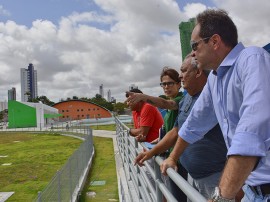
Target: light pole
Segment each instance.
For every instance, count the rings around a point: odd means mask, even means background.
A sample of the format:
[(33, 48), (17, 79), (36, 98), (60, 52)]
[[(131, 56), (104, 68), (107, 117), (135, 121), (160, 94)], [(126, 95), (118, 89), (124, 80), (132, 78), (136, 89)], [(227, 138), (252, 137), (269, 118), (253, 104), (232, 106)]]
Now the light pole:
[(40, 132), (41, 130), (41, 111), (42, 109), (40, 107)]
[(39, 109), (40, 117), (40, 132), (42, 129), (42, 119), (43, 115), (42, 117), (43, 112), (43, 108), (42, 103), (39, 103), (40, 107)]
[(12, 109), (13, 119), (13, 125), (15, 129), (16, 127), (15, 122), (14, 109)]

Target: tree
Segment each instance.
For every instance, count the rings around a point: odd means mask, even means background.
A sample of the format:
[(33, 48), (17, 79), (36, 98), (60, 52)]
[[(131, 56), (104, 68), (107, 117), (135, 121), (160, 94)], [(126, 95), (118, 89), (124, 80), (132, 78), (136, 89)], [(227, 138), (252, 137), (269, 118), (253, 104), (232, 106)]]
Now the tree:
[(127, 105), (124, 103), (119, 102), (113, 105), (113, 111), (117, 113), (118, 114), (120, 114), (124, 112), (125, 110), (126, 107), (127, 109)]
[(3, 121), (4, 113), (4, 111), (1, 111), (0, 114), (0, 121)]
[(91, 99), (86, 97), (82, 97), (78, 100), (87, 101), (88, 103)]
[(96, 96), (90, 100), (92, 102), (105, 108), (111, 111), (113, 110), (113, 106), (112, 103), (106, 101), (106, 99), (102, 98), (100, 94), (96, 94)]
[(46, 96), (42, 96), (38, 97), (38, 100), (42, 102), (42, 103), (47, 105), (50, 106), (54, 105), (55, 103), (54, 102), (49, 100)]
[(49, 106), (53, 106), (51, 105), (56, 104), (54, 102), (50, 101), (47, 97), (43, 95), (44, 96), (39, 96), (35, 98), (31, 99), (30, 97), (28, 101), (28, 102), (32, 102), (37, 103), (41, 101), (42, 103), (48, 105)]

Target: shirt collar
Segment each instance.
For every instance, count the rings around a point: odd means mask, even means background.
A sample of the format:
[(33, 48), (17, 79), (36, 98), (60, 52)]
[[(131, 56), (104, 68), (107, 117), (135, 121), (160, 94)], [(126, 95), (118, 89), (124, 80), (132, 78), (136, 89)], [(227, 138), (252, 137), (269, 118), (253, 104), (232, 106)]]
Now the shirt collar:
[(223, 77), (226, 73), (231, 67), (235, 62), (241, 51), (245, 48), (241, 42), (234, 47), (224, 59), (218, 68), (217, 71), (213, 71), (213, 74), (218, 76), (219, 77)]

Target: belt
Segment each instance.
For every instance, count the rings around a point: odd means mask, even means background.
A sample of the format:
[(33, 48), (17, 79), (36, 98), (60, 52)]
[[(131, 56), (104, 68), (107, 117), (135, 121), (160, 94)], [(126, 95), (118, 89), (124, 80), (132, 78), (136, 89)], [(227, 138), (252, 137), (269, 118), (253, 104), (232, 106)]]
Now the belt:
[(249, 186), (250, 188), (255, 194), (260, 195), (260, 193), (259, 191), (260, 189), (263, 196), (270, 194), (270, 184), (262, 184), (264, 185), (253, 186)]

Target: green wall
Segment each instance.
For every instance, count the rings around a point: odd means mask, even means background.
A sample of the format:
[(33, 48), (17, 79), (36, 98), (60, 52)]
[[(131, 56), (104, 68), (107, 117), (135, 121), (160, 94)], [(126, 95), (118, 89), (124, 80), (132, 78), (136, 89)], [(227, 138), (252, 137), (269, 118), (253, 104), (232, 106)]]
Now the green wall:
[(37, 126), (36, 113), (36, 109), (34, 108), (19, 102), (11, 100), (9, 100), (8, 103), (8, 114), (9, 124), (9, 128), (13, 128), (30, 127), (35, 127)]
[(179, 24), (180, 38), (181, 47), (182, 53), (182, 62), (186, 56), (191, 52), (190, 42), (191, 38), (191, 36), (193, 29), (195, 26), (195, 19), (193, 18), (186, 22), (182, 22)]

